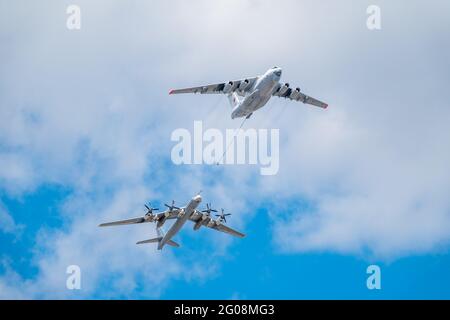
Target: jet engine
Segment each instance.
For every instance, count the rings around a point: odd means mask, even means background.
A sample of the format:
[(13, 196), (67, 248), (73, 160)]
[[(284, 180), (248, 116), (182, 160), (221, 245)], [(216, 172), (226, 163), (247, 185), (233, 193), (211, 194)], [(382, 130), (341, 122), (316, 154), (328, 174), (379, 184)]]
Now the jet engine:
[(287, 83), (282, 86), (280, 88), (278, 92), (278, 95), (281, 96), (286, 93), (286, 92), (289, 88), (289, 83)]
[(297, 88), (291, 92), (290, 97), (291, 99), (296, 100), (300, 94), (300, 88)]
[(248, 79), (246, 79), (240, 83), (239, 88), (240, 91), (243, 91), (248, 88), (248, 87), (250, 83)]
[(230, 93), (230, 92), (232, 88), (234, 83), (231, 81), (226, 84), (225, 85), (223, 91), (223, 93), (227, 94)]

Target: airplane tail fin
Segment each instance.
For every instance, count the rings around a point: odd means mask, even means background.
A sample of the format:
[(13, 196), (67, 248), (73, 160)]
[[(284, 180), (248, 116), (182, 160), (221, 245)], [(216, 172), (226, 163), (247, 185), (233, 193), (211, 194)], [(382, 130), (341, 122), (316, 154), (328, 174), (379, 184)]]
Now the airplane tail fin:
[(234, 108), (241, 103), (241, 99), (236, 92), (233, 92), (228, 94), (228, 99), (232, 108)]

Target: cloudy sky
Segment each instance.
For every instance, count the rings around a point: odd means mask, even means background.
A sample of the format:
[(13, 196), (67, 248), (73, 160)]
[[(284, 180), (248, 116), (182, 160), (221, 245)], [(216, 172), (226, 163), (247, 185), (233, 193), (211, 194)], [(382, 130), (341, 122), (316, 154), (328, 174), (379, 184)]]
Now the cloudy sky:
[[(450, 3), (442, 1), (311, 1), (103, 1), (0, 1), (0, 298), (225, 298), (450, 298), (450, 169), (450, 112), (447, 94), (450, 83)], [(230, 108), (224, 96), (167, 96), (169, 88), (226, 81), (260, 74), (276, 64), (284, 69), (283, 80), (330, 104), (327, 111), (274, 98), (245, 124), (247, 128), (280, 128), (280, 170), (276, 176), (260, 176), (258, 166), (173, 165), (170, 156), (174, 143), (169, 137), (176, 128), (192, 129), (195, 120), (202, 120), (205, 127), (224, 130), (239, 127), (240, 120), (230, 120)], [(99, 230), (98, 223), (145, 214), (143, 204), (150, 201), (159, 207), (174, 198), (181, 206), (200, 189), (205, 200), (234, 213), (228, 224), (248, 234), (245, 239), (235, 239), (207, 230), (194, 231), (187, 226), (175, 239), (183, 245), (180, 249), (165, 248), (161, 253), (151, 246), (136, 246), (134, 242), (154, 236), (154, 228), (149, 224)], [(375, 263), (382, 269), (382, 290), (368, 290), (366, 268)], [(81, 290), (66, 289), (66, 267), (78, 264), (82, 273)], [(81, 30), (68, 30), (66, 8), (73, 3), (81, 8)], [(368, 30), (366, 8), (377, 4), (381, 10), (381, 30)]]

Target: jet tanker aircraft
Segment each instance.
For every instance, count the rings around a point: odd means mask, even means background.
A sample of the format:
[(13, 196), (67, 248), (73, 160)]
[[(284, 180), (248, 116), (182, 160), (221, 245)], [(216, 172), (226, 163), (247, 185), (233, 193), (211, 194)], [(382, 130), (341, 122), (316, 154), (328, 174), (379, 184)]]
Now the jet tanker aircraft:
[[(176, 207), (173, 200), (171, 205), (165, 204), (167, 210), (163, 212), (153, 213), (154, 210), (160, 210), (146, 205), (147, 213), (142, 217), (100, 224), (100, 227), (135, 224), (150, 222), (155, 222), (158, 237), (137, 242), (137, 244), (154, 243), (158, 244), (157, 248), (160, 250), (166, 245), (176, 247), (180, 245), (171, 239), (177, 234), (183, 226), (188, 220), (194, 223), (194, 231), (203, 226), (241, 238), (245, 237), (245, 235), (226, 226), (226, 217), (232, 214), (225, 214), (223, 208), (220, 215), (216, 214), (217, 220), (211, 217), (212, 212), (217, 213), (217, 210), (211, 208), (210, 204), (206, 204), (206, 209), (201, 211), (197, 210), (198, 205), (202, 202), (202, 197), (198, 194), (192, 198), (188, 204), (184, 207)], [(176, 220), (165, 234), (161, 228), (165, 222), (171, 219)]]
[(169, 94), (193, 93), (208, 94), (226, 94), (233, 109), (231, 115), (232, 119), (244, 117), (249, 118), (257, 110), (263, 107), (269, 101), (272, 96), (287, 98), (291, 100), (298, 101), (322, 108), (327, 108), (328, 104), (315, 99), (301, 92), (300, 87), (291, 88), (289, 83), (280, 83), (280, 79), (282, 74), (282, 69), (278, 67), (273, 67), (262, 75), (243, 79), (220, 83), (188, 88), (171, 90)]

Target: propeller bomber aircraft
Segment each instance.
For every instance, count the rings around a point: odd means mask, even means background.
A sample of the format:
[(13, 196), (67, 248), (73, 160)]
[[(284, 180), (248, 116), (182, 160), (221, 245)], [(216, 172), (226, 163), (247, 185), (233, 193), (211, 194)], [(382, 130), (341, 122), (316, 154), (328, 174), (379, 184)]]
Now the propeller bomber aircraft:
[[(152, 212), (160, 209), (154, 208), (150, 205), (145, 205), (147, 213), (142, 217), (105, 223), (99, 225), (100, 227), (136, 224), (151, 222), (155, 222), (158, 237), (137, 242), (137, 244), (154, 243), (158, 244), (158, 250), (161, 250), (166, 244), (175, 247), (181, 246), (172, 239), (179, 231), (188, 220), (194, 223), (193, 229), (196, 230), (203, 226), (241, 238), (245, 237), (245, 235), (225, 225), (226, 221), (226, 217), (232, 215), (228, 213), (224, 213), (224, 209), (221, 209), (221, 214), (216, 214), (217, 220), (211, 217), (212, 212), (217, 213), (218, 211), (211, 208), (210, 204), (206, 204), (206, 209), (201, 211), (196, 209), (202, 200), (201, 195), (197, 193), (185, 207), (177, 207), (173, 200), (171, 205), (165, 204), (167, 210), (157, 213)], [(176, 218), (176, 220), (165, 234), (161, 228), (165, 222)]]

